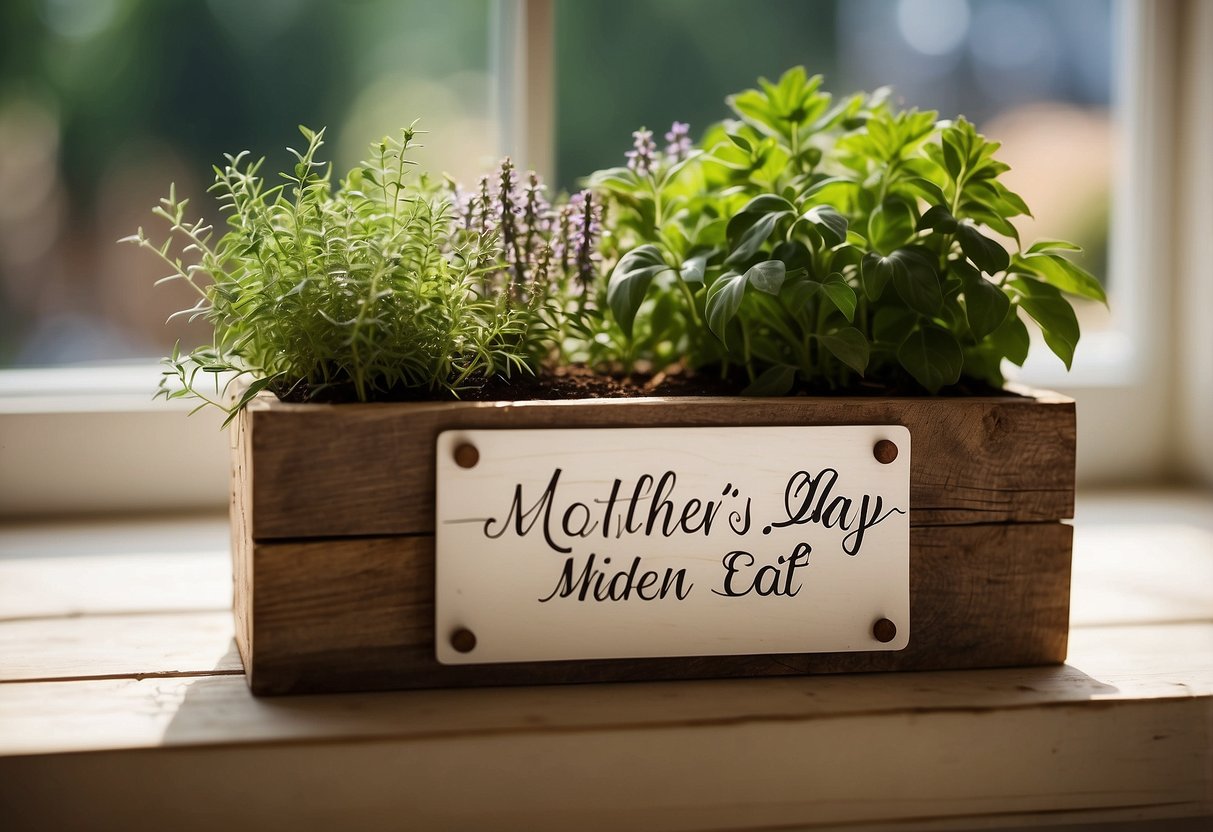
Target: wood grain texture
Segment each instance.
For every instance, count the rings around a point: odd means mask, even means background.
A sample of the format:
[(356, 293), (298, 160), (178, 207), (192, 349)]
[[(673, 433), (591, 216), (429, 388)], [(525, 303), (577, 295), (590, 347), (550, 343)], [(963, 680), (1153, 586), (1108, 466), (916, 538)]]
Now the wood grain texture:
[[(1209, 828), (1213, 802), (1213, 582), (1203, 580), (1213, 562), (1213, 503), (1207, 493), (1140, 492), (1121, 496), (1082, 495), (1075, 526), (1074, 609), (1087, 614), (1070, 636), (1068, 665), (987, 670), (449, 690), (259, 698), (236, 676), (158, 677), (149, 657), (195, 643), (183, 666), (205, 667), (214, 647), (191, 638), (197, 622), (186, 609), (210, 604), (229, 567), (221, 540), (212, 544), (211, 579), (194, 581), (200, 571), (175, 572), (174, 540), (196, 540), (192, 524), (158, 530), (163, 564), (143, 569), (122, 541), (142, 533), (144, 520), (114, 522), (82, 536), (54, 559), (37, 557), (33, 530), (22, 532), (16, 572), (3, 572), (9, 530), (0, 525), (0, 588), (12, 574), (33, 594), (45, 592), (62, 576), (57, 557), (112, 559), (107, 550), (125, 553), (87, 576), (103, 599), (92, 614), (76, 595), (26, 599), (0, 592), (0, 615), (58, 615), (79, 637), (126, 638), (97, 626), (123, 609), (144, 614), (151, 581), (181, 602), (163, 613), (141, 615), (139, 631), (160, 640), (161, 651), (125, 651), (120, 678), (0, 684), (0, 822), (5, 832), (33, 829), (213, 830), (219, 827), (305, 830), (422, 828), (631, 829), (641, 830), (804, 829), (861, 832), (958, 830), (1123, 821), (1125, 829), (1176, 832)], [(27, 655), (47, 653), (68, 630), (38, 627), (25, 632)], [(1206, 816), (1191, 824), (1158, 826), (1148, 819)], [(59, 546), (61, 524), (48, 521), (39, 533)], [(95, 669), (103, 654), (81, 654), (82, 667)]]
[(1122, 820), (1209, 812), (1209, 700), (1156, 700), (1116, 709), (1094, 707), (1028, 708), (998, 713), (956, 711), (931, 714), (929, 736), (920, 714), (901, 713), (832, 720), (732, 721), (659, 727), (625, 725), (609, 730), (548, 730), (536, 725), (503, 735), (341, 742), (306, 747), (265, 743), (232, 748), (184, 747), (169, 753), (108, 752), (0, 759), (0, 804), (9, 803), (5, 829), (213, 830), (217, 828), (316, 830), (452, 829), (599, 830), (722, 830), (829, 829), (912, 820), (967, 819), (964, 830), (980, 827), (971, 821), (1039, 812), (1059, 822), (1099, 811)]
[(432, 533), (435, 472), (434, 443), (439, 432), (452, 429), (901, 424), (910, 429), (914, 445), (911, 472), (911, 525), (928, 525), (1059, 520), (1073, 515), (1075, 440), (1074, 401), (1052, 394), (959, 398), (655, 398), (607, 400), (351, 405), (291, 405), (266, 394), (253, 401), (242, 416), (251, 470), (251, 507), (246, 506), (254, 540)]
[(227, 572), (215, 570), (216, 551), (189, 552), (14, 558), (0, 558), (0, 624), (14, 619), (43, 619), (92, 615), (168, 612), (227, 611), (231, 606), (231, 580)]
[[(201, 676), (173, 679), (139, 679), (143, 665), (131, 665), (125, 679), (0, 685), (0, 756), (69, 753), (114, 749), (290, 743), (307, 744), (345, 740), (458, 740), (535, 732), (607, 732), (630, 727), (656, 729), (697, 725), (724, 728), (742, 723), (859, 719), (876, 715), (918, 715), (929, 723), (930, 715), (958, 711), (996, 715), (1008, 710), (1084, 708), (1107, 710), (1160, 700), (1190, 700), (1198, 709), (1213, 707), (1213, 617), (1200, 623), (1092, 627), (1074, 632), (1067, 665), (903, 674), (853, 674), (608, 685), (538, 686), (261, 698), (251, 697), (242, 678)], [(166, 642), (181, 640), (190, 620), (165, 614), (155, 626)], [(191, 664), (201, 665), (209, 653), (203, 652)]]
[(1025, 665), (1059, 663), (1065, 660), (1068, 622), (1071, 527), (1057, 523), (921, 527), (911, 529), (911, 643), (905, 650), (894, 652), (801, 654), (456, 666), (440, 666), (434, 657), (434, 557), (431, 537), (391, 537), (281, 542), (243, 542), (257, 582), (250, 633), (237, 638), (255, 638), (255, 652), (242, 645), (251, 687), (258, 694), (448, 686), (619, 681)]
[(234, 677), (0, 686), (0, 797), (8, 830), (96, 828), (151, 829), (213, 829), (219, 824), (299, 829), (481, 828), (705, 830), (709, 829), (840, 828), (982, 828), (1006, 822), (1059, 823), (1081, 817), (1122, 820), (1210, 813), (1213, 764), (1213, 627), (1208, 624), (1095, 629), (1076, 638), (1074, 666), (947, 673), (449, 691), (254, 699)]
[[(39, 681), (129, 676), (135, 667), (144, 676), (174, 676), (213, 673), (242, 673), (242, 666), (233, 644), (231, 617), (227, 611), (112, 615), (0, 621), (0, 684)], [(174, 638), (166, 638), (162, 628), (170, 621)]]
[(254, 654), (254, 636), (252, 626), (254, 598), (254, 579), (251, 540), (251, 526), (248, 503), (252, 493), (252, 474), (247, 418), (238, 418), (230, 429), (232, 474), (230, 496), (230, 514), (233, 612), (238, 650), (244, 667), (251, 667)]

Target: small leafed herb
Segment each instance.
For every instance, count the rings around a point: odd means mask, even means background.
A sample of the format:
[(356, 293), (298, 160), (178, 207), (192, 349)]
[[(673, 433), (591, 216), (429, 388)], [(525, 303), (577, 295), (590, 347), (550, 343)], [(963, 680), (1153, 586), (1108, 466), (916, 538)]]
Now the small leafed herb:
[[(573, 278), (583, 279), (574, 263), (562, 269), (555, 251), (595, 245), (570, 224), (565, 237), (552, 236), (551, 212), (542, 196), (543, 186), (532, 173), (521, 195), (514, 166), (507, 159), (492, 182), (486, 177), (477, 193), (462, 198), (443, 183), (410, 174), (417, 130), (372, 145), (370, 158), (333, 187), (331, 166), (318, 160), (324, 132), (300, 128), (308, 143), (280, 184), (270, 187), (258, 173), (264, 160), (251, 162), (241, 153), (215, 169), (215, 190), (227, 219), (227, 232), (218, 237), (204, 221), (187, 219), (187, 200), (178, 200), (173, 189), (153, 212), (171, 227), (164, 243), (152, 243), (142, 228), (126, 240), (151, 250), (171, 268), (164, 281), (182, 280), (197, 290), (198, 303), (178, 315), (205, 319), (213, 326), (213, 343), (184, 355), (174, 349), (159, 394), (167, 398), (194, 397), (232, 413), (265, 388), (315, 399), (334, 394), (367, 402), (417, 390), (451, 396), (494, 377), (534, 371), (562, 339), (563, 311)], [(228, 401), (227, 384), (245, 375), (250, 379), (237, 402)]]
[(957, 382), (963, 375), (1001, 386), (1003, 358), (1022, 366), (1030, 343), (1024, 315), (1038, 323), (1047, 344), (1069, 368), (1080, 331), (1067, 294), (1107, 302), (1100, 283), (1067, 257), (1080, 249), (1063, 241), (1044, 240), (1022, 249), (1012, 218), (1030, 213), (1023, 200), (998, 180), (1008, 167), (993, 157), (999, 145), (984, 139), (966, 120), (939, 121), (936, 113), (895, 109), (884, 90), (836, 101), (800, 67), (727, 99), (735, 117), (710, 128), (696, 149), (687, 146), (685, 125), (676, 125), (665, 153), (658, 153), (648, 130), (637, 131), (627, 166), (593, 173), (588, 182), (609, 201), (603, 255), (614, 264), (605, 290), (622, 363), (641, 361), (660, 367), (678, 360), (695, 369), (744, 367), (752, 394), (783, 394), (799, 384), (809, 388), (848, 387), (859, 378), (892, 385), (907, 374), (932, 393)]

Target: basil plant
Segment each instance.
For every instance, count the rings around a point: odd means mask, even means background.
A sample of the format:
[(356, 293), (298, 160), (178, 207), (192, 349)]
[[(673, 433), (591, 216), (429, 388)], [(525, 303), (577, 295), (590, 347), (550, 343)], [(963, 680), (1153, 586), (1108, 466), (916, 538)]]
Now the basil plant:
[(1030, 348), (1026, 318), (1038, 323), (1046, 344), (1069, 368), (1080, 333), (1068, 295), (1107, 302), (1099, 281), (1069, 259), (1079, 247), (1054, 239), (1023, 246), (1013, 220), (1031, 214), (1026, 203), (999, 180), (1009, 167), (994, 157), (1000, 144), (986, 140), (964, 119), (940, 120), (935, 112), (896, 108), (884, 89), (836, 101), (821, 89), (822, 79), (799, 68), (726, 99), (734, 116), (709, 128), (694, 146), (677, 122), (659, 151), (649, 131), (637, 131), (627, 166), (600, 171), (588, 183), (606, 202), (602, 253), (611, 264), (604, 297), (620, 359), (628, 367), (642, 360), (657, 368), (676, 363), (729, 375), (744, 369), (752, 395), (780, 395), (795, 389), (855, 389), (861, 385), (942, 390), (966, 377), (1001, 386), (1003, 359), (1022, 365)]

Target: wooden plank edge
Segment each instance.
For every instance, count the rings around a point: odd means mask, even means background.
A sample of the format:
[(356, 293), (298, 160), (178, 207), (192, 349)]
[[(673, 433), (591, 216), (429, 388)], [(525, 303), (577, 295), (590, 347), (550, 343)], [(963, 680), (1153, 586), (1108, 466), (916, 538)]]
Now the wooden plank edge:
[(4, 679), (0, 679), (0, 685), (15, 685), (57, 683), (73, 683), (91, 681), (106, 681), (115, 680), (140, 681), (147, 679), (166, 679), (235, 676), (245, 676), (244, 669), (225, 669), (217, 668), (208, 670), (196, 670), (133, 672), (87, 675), (74, 675)]
[[(0, 800), (20, 809), (9, 814), (15, 828), (74, 827), (104, 806), (106, 820), (120, 820), (124, 828), (160, 828), (171, 815), (179, 828), (213, 829), (214, 812), (180, 812), (203, 794), (221, 793), (241, 783), (240, 819), (281, 824), (294, 815), (320, 829), (357, 818), (409, 818), (424, 828), (474, 828), (524, 819), (529, 829), (632, 828), (674, 829), (835, 827), (1007, 815), (1075, 818), (1078, 811), (1189, 815), (1209, 812), (1209, 702), (1166, 701), (1113, 706), (1027, 710), (994, 719), (967, 711), (934, 715), (928, 722), (913, 714), (786, 723), (554, 732), (538, 727), (503, 742), (497, 737), (442, 741), (353, 741), (325, 743), (312, 754), (299, 754), (299, 744), (173, 748), (173, 753), (105, 752), (0, 759)], [(73, 783), (72, 801), (61, 800), (64, 782)], [(1167, 741), (1150, 741), (1157, 731), (1166, 731)]]
[[(659, 425), (732, 424), (730, 413), (737, 412), (736, 425), (774, 426), (802, 424), (795, 411), (818, 404), (838, 413), (838, 397), (772, 399), (712, 398), (591, 399), (556, 401), (312, 405), (284, 403), (264, 392), (247, 413), (243, 430), (250, 448), (247, 464), (251, 469), (255, 457), (270, 477), (250, 484), (248, 520), (254, 540), (432, 532), (432, 508), (425, 510), (426, 494), (432, 491), (433, 459), (417, 448), (393, 452), (401, 457), (398, 466), (429, 474), (406, 488), (385, 471), (372, 466), (367, 482), (336, 490), (340, 510), (330, 517), (312, 510), (302, 478), (306, 476), (292, 454), (283, 452), (285, 436), (317, 437), (351, 420), (364, 422), (397, 443), (401, 418), (416, 416), (421, 446), (428, 446), (442, 424), (469, 429), (562, 427), (563, 420), (557, 408), (571, 408), (568, 428), (628, 427), (611, 408), (638, 403), (663, 409)], [(937, 442), (936, 453), (946, 461), (932, 465), (916, 462), (911, 471), (911, 524), (961, 525), (994, 522), (1046, 522), (1072, 518), (1074, 511), (1076, 409), (1072, 400), (1042, 391), (1042, 398), (974, 397), (953, 400), (925, 397), (896, 399), (860, 398), (855, 402), (875, 408), (921, 404), (941, 407), (952, 401), (967, 407), (989, 403), (993, 409), (985, 411), (978, 428), (981, 466), (997, 471), (993, 477), (963, 476), (973, 463), (955, 459), (960, 452), (947, 441)], [(1019, 464), (1007, 472), (1002, 450), (988, 448), (1005, 440), (1004, 414), (997, 409), (1009, 402), (1024, 402), (1038, 409), (1024, 427), (1018, 419), (1011, 420), (1028, 442), (1010, 458)], [(283, 504), (283, 488), (273, 486), (281, 478), (300, 486), (294, 491), (305, 506)], [(952, 430), (972, 424), (957, 411), (929, 411), (952, 422)], [(892, 424), (907, 424), (907, 418), (886, 414), (860, 420)], [(1035, 457), (1043, 452), (1054, 455), (1046, 467)], [(921, 422), (929, 416), (914, 411), (908, 422)], [(751, 410), (760, 403), (767, 413), (756, 419)], [(808, 424), (835, 424), (838, 418), (824, 418)], [(1050, 476), (1024, 474), (1032, 470), (1051, 470)], [(341, 467), (335, 458), (323, 464)]]
[[(630, 403), (651, 406), (696, 403), (720, 407), (743, 406), (775, 402), (805, 404), (838, 402), (843, 396), (798, 396), (778, 398), (743, 396), (655, 396), (561, 399), (531, 399), (478, 401), (351, 402), (342, 404), (285, 402), (271, 392), (262, 392), (246, 405), (247, 409), (258, 411), (273, 410), (285, 412), (316, 412), (373, 409), (396, 406), (407, 406), (410, 410), (423, 413), (514, 408), (555, 407), (561, 408), (622, 407)], [(954, 399), (970, 402), (1015, 404), (1073, 405), (1075, 399), (1053, 391), (1008, 381), (1004, 388), (1006, 394), (946, 397), (924, 395), (908, 396), (853, 396), (860, 401), (936, 402)]]

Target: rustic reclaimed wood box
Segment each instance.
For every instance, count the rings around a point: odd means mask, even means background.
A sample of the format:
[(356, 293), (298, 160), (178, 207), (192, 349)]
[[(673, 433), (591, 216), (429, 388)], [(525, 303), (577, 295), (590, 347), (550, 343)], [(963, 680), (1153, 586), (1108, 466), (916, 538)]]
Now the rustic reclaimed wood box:
[[(1072, 529), (1061, 521), (1073, 515), (1076, 416), (1073, 400), (1051, 393), (1021, 390), (1004, 395), (958, 398), (667, 398), (520, 402), (341, 405), (288, 405), (265, 393), (250, 403), (233, 425), (232, 520), (237, 641), (251, 689), (258, 694), (484, 685), (668, 679), (987, 667), (1062, 663), (1066, 657)], [(913, 632), (903, 650), (681, 657), (455, 665), (439, 663), (435, 650), (435, 446), (440, 433), (454, 429), (519, 429), (764, 426), (903, 425), (914, 444), (909, 469), (909, 606)]]

